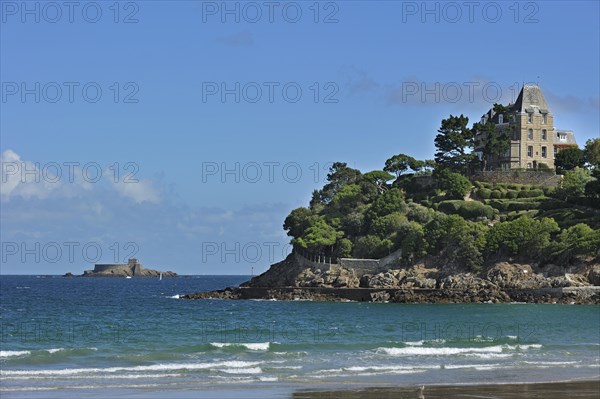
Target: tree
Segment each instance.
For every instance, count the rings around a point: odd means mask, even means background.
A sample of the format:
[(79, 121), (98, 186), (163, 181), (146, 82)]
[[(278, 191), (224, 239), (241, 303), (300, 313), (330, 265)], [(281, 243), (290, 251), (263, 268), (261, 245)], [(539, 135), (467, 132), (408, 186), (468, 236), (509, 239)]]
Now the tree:
[(355, 257), (364, 259), (367, 258), (379, 259), (387, 255), (391, 252), (393, 245), (392, 241), (388, 239), (382, 239), (376, 236), (372, 235), (368, 235), (358, 239), (354, 247), (353, 253)]
[(425, 235), (428, 246), (428, 253), (432, 255), (438, 255), (443, 258), (446, 264), (454, 266), (465, 267), (472, 271), (476, 271), (482, 267), (483, 259), (481, 252), (484, 231), (477, 224), (469, 222), (457, 215), (448, 215), (437, 212), (432, 219), (425, 227)]
[(387, 182), (393, 179), (393, 175), (384, 171), (375, 170), (364, 174), (363, 177), (367, 182), (371, 183), (376, 186), (380, 194), (387, 190)]
[(411, 167), (416, 166), (416, 159), (410, 156), (403, 154), (399, 154), (393, 156), (387, 160), (386, 160), (384, 169), (383, 170), (390, 173), (394, 173), (396, 176), (398, 178), (410, 169), (415, 170)]
[(600, 199), (600, 167), (597, 167), (591, 172), (592, 178), (586, 185), (585, 188), (585, 195), (590, 198)]
[(486, 251), (488, 255), (498, 255), (502, 254), (509, 255), (524, 255), (535, 256), (539, 254), (549, 245), (551, 234), (559, 230), (558, 225), (554, 219), (550, 218), (544, 218), (540, 220), (535, 220), (527, 216), (522, 216), (517, 219), (505, 222), (497, 223), (487, 231), (485, 239), (486, 245)]
[(460, 174), (456, 173), (448, 172), (447, 170), (439, 173), (437, 178), (439, 182), (440, 188), (446, 191), (446, 195), (450, 198), (455, 199), (463, 199), (470, 190), (472, 185), (468, 178)]
[(407, 205), (404, 201), (404, 192), (397, 188), (392, 188), (384, 193), (375, 200), (371, 206), (369, 212), (370, 219), (373, 220), (377, 217), (384, 216), (394, 212), (401, 212), (405, 213), (407, 209)]
[(359, 170), (348, 167), (346, 163), (340, 162), (335, 162), (330, 168), (327, 177), (327, 183), (320, 192), (320, 198), (323, 203), (327, 204), (344, 185), (356, 183), (361, 179), (361, 173)]
[(324, 252), (328, 249), (329, 255), (333, 254), (333, 247), (338, 239), (343, 237), (343, 232), (337, 230), (328, 224), (326, 222), (321, 216), (315, 220), (313, 224), (305, 230), (301, 237), (294, 238), (292, 241), (292, 245), (297, 245), (315, 254)]
[(563, 173), (566, 171), (575, 169), (577, 167), (583, 167), (585, 163), (585, 159), (583, 151), (577, 147), (569, 147), (559, 151), (555, 158), (555, 165), (557, 173)]
[(600, 230), (594, 230), (586, 224), (580, 223), (563, 230), (556, 238), (556, 241), (552, 243), (550, 247), (551, 259), (556, 262), (567, 264), (571, 262), (577, 255), (583, 255), (594, 254), (600, 247)]
[(413, 221), (401, 225), (396, 235), (397, 246), (402, 249), (402, 258), (410, 262), (414, 261), (423, 257), (426, 255), (426, 244), (424, 228), (421, 224)]
[(600, 138), (593, 139), (589, 139), (586, 143), (584, 149), (584, 156), (585, 160), (591, 167), (596, 169), (600, 168)]
[(371, 225), (370, 230), (371, 233), (381, 238), (386, 238), (391, 234), (399, 230), (403, 225), (409, 223), (406, 215), (400, 212), (393, 212), (393, 213), (374, 219)]
[(341, 238), (337, 243), (335, 247), (334, 256), (337, 258), (347, 258), (352, 256), (352, 241), (346, 238)]
[(461, 114), (460, 116), (451, 116), (447, 119), (442, 120), (441, 126), (435, 139), (435, 145), (437, 149), (435, 156), (435, 162), (443, 168), (447, 168), (452, 171), (466, 174), (478, 161), (476, 155), (470, 152), (474, 146), (474, 134), (472, 130), (467, 127), (469, 119)]
[(600, 138), (588, 140), (585, 145), (584, 150), (585, 159), (591, 169), (591, 173), (592, 179), (586, 184), (585, 191), (585, 195), (590, 198), (600, 199)]
[(361, 187), (357, 184), (347, 184), (349, 185), (342, 186), (333, 197), (326, 210), (325, 213), (330, 214), (336, 214), (343, 215), (350, 212), (362, 203), (363, 194), (362, 194)]
[(584, 195), (586, 191), (586, 184), (593, 180), (588, 170), (578, 167), (572, 170), (566, 171), (559, 187), (555, 194), (558, 198), (566, 200), (570, 198), (579, 197)]
[(311, 210), (303, 207), (292, 210), (291, 212), (286, 218), (283, 225), (284, 230), (287, 230), (287, 235), (294, 237), (299, 237), (303, 235), (306, 229), (308, 229), (317, 217), (317, 216), (313, 214)]
[(494, 157), (498, 157), (504, 155), (510, 148), (510, 136), (505, 132), (497, 132), (494, 124), (488, 121), (488, 122), (484, 124), (478, 123), (474, 124), (473, 128), (478, 134), (481, 139), (479, 145), (482, 150), (482, 170), (488, 170), (489, 161)]

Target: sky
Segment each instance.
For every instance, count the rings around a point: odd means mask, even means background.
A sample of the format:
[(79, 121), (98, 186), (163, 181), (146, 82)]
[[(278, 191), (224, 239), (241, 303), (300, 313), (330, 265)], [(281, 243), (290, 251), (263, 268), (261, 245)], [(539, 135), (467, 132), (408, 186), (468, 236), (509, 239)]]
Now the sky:
[(474, 123), (496, 102), (514, 101), (523, 83), (539, 83), (558, 128), (574, 130), (579, 145), (600, 135), (600, 6), (598, 1), (448, 2), (376, 1), (68, 1), (0, 1), (0, 151), (2, 174), (0, 194), (1, 274), (80, 274), (97, 263), (121, 263), (134, 256), (146, 267), (186, 274), (258, 274), (290, 253), (289, 239), (281, 225), (291, 209), (308, 205), (312, 191), (322, 186), (331, 162), (341, 161), (364, 172), (382, 168), (387, 158), (403, 152), (419, 159), (433, 159), (433, 140), (443, 118), (464, 113)]

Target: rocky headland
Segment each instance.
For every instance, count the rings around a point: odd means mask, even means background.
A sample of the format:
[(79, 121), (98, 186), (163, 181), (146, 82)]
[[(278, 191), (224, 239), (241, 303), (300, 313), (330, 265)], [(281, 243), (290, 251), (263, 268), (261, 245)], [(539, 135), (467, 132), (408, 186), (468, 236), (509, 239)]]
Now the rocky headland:
[(372, 273), (366, 273), (362, 270), (336, 265), (310, 263), (297, 254), (290, 254), (286, 259), (271, 266), (268, 271), (237, 287), (217, 291), (196, 293), (181, 296), (186, 299), (263, 299), (292, 300), (394, 302), (403, 303), (502, 303), (517, 302), (540, 303), (587, 303), (600, 304), (600, 264), (592, 262), (582, 262), (567, 269), (552, 264), (541, 267), (536, 265), (504, 262), (491, 263), (478, 274), (455, 270), (448, 270), (440, 265), (439, 260), (432, 259), (407, 267), (388, 266), (385, 270), (376, 270)]
[[(174, 277), (178, 275), (170, 271), (163, 272), (158, 270), (144, 268), (142, 264), (136, 259), (129, 259), (127, 264), (96, 264), (93, 270), (85, 270), (83, 274), (79, 277), (155, 277), (157, 278), (161, 276), (166, 277)], [(64, 277), (76, 277), (71, 273), (67, 273)]]

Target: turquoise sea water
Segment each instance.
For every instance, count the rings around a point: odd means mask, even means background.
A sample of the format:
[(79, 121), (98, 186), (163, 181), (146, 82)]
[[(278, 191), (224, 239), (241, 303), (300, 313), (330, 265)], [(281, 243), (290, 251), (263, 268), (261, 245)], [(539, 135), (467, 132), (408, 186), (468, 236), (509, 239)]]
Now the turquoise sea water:
[(473, 304), (465, 305), (423, 305), (281, 301), (180, 300), (179, 294), (223, 288), (246, 281), (248, 276), (201, 276), (167, 279), (75, 278), (23, 276), (0, 276), (1, 345), (0, 350), (0, 392), (2, 397), (96, 397), (104, 392), (159, 397), (166, 391), (205, 397), (254, 397), (284, 397), (295, 389), (370, 386), (549, 381), (600, 378), (600, 307), (596, 305)]

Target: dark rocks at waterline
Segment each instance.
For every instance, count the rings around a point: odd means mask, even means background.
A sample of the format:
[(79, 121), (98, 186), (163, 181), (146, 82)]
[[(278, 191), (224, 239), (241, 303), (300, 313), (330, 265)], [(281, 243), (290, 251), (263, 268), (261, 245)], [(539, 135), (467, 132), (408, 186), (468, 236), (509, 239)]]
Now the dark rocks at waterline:
[(268, 271), (235, 288), (218, 291), (184, 295), (185, 299), (242, 299), (391, 302), (402, 303), (499, 303), (520, 302), (543, 303), (600, 303), (600, 286), (591, 285), (600, 275), (600, 267), (596, 264), (583, 264), (573, 273), (556, 273), (551, 267), (545, 272), (531, 265), (502, 262), (492, 265), (478, 275), (467, 272), (454, 272), (450, 274), (443, 268), (419, 264), (406, 268), (398, 268), (361, 275), (355, 270), (337, 265), (317, 264), (306, 266), (292, 254), (283, 261), (273, 265)]

